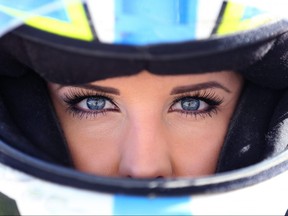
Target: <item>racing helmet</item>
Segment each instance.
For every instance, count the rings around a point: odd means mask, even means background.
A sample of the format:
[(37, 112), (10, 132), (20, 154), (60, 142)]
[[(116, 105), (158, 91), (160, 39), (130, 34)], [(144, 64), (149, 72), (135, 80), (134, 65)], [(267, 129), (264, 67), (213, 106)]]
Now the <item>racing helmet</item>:
[[(0, 213), (18, 215), (70, 214), (127, 215), (141, 214), (146, 215), (250, 214), (284, 215), (288, 208), (285, 196), (288, 190), (288, 137), (287, 132), (288, 88), (287, 39), (288, 24), (285, 0), (270, 1), (266, 0), (132, 0), (46, 0), (32, 1), (0, 0), (0, 174)], [(47, 90), (46, 81), (62, 84), (80, 84), (109, 78), (136, 74), (143, 70), (160, 75), (195, 74), (226, 70), (232, 70), (241, 74), (245, 79), (245, 85), (232, 119), (218, 161), (217, 172), (213, 175), (194, 178), (135, 179), (103, 177), (84, 173), (75, 170)]]

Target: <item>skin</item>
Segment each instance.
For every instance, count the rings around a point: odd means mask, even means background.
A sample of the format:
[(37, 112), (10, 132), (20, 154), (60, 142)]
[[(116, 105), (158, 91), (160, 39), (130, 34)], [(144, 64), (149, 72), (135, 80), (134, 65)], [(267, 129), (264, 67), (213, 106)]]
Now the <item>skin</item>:
[[(69, 147), (76, 169), (97, 175), (116, 177), (147, 178), (193, 176), (193, 177), (214, 174), (218, 159), (230, 120), (236, 107), (243, 83), (241, 76), (236, 73), (228, 71), (195, 75), (160, 76), (151, 74), (145, 70), (140, 73), (129, 77), (111, 78), (80, 86), (63, 86), (58, 84), (48, 83), (53, 103)], [(98, 93), (113, 98), (113, 104), (108, 103), (108, 109), (105, 113), (91, 114), (85, 99), (73, 106), (81, 110), (82, 114), (70, 112), (66, 101), (68, 96), (79, 92)], [(183, 113), (183, 107), (179, 101), (175, 102), (175, 98), (183, 98), (196, 92), (212, 95), (215, 98), (222, 101), (217, 107), (217, 111), (206, 113), (207, 103), (202, 101), (201, 112), (197, 111), (192, 114)], [(106, 87), (100, 91), (90, 90), (95, 86)]]

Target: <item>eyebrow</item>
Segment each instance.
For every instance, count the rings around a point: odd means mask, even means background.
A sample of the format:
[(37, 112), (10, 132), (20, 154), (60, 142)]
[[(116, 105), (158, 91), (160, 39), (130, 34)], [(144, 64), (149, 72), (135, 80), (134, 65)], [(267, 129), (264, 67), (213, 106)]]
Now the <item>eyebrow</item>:
[(228, 93), (231, 93), (231, 91), (226, 87), (219, 83), (215, 81), (210, 81), (212, 82), (208, 82), (196, 84), (191, 85), (181, 86), (173, 88), (170, 94), (171, 95), (180, 94), (193, 91), (197, 91), (205, 89), (214, 88), (218, 88), (223, 90)]
[[(218, 88), (223, 90), (228, 93), (231, 93), (231, 91), (227, 88), (219, 83), (215, 81), (210, 81), (212, 82), (207, 82), (203, 83), (188, 85), (184, 86), (180, 86), (173, 88), (171, 92), (170, 91), (170, 95), (180, 94), (193, 91), (197, 91), (205, 89), (214, 88)], [(72, 85), (72, 87), (81, 88), (107, 93), (118, 95), (120, 95), (120, 91), (118, 89), (111, 87), (107, 87), (89, 84), (83, 84), (79, 85)], [(66, 86), (62, 85), (58, 88), (58, 90)]]
[[(89, 90), (97, 91), (111, 94), (120, 95), (120, 91), (118, 89), (111, 87), (107, 87), (95, 85), (89, 84), (83, 84), (79, 85), (71, 85), (71, 87), (81, 88)], [(63, 85), (58, 88), (58, 90), (64, 87), (67, 87)]]

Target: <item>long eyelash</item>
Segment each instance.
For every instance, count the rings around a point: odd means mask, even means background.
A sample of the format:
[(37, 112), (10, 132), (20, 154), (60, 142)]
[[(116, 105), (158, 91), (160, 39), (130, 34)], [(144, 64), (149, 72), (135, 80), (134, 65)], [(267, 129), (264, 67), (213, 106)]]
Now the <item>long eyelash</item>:
[(208, 116), (211, 117), (219, 111), (219, 107), (223, 102), (223, 98), (222, 98), (215, 93), (214, 91), (210, 90), (204, 90), (200, 91), (196, 91), (191, 93), (186, 93), (176, 97), (173, 101), (171, 105), (172, 106), (176, 103), (186, 98), (187, 97), (198, 99), (203, 101), (209, 105), (208, 109), (207, 109), (203, 111), (193, 112), (185, 111), (181, 111), (181, 113), (187, 116), (194, 116), (195, 118), (199, 117), (204, 118)]
[(219, 110), (219, 107), (215, 106), (216, 107), (212, 107), (204, 111), (194, 112), (182, 111), (178, 111), (182, 113), (180, 114), (186, 115), (186, 117), (191, 116), (197, 119), (198, 117), (199, 119), (199, 117), (203, 119), (207, 117), (208, 117), (212, 118), (214, 114), (217, 114)]
[(78, 88), (76, 89), (70, 89), (65, 93), (63, 98), (62, 98), (65, 103), (72, 105), (74, 105), (78, 103), (84, 99), (88, 97), (102, 97), (106, 98), (111, 101), (115, 100), (113, 98), (109, 96), (104, 93), (100, 93), (92, 90), (86, 90)]
[(76, 107), (77, 104), (83, 100), (90, 97), (101, 97), (105, 98), (115, 105), (117, 107), (118, 107), (113, 98), (109, 96), (104, 93), (101, 93), (90, 90), (85, 90), (78, 88), (80, 89), (70, 89), (66, 92), (62, 98), (62, 100), (66, 103), (67, 107), (66, 112), (70, 113), (73, 117), (77, 117), (81, 119), (86, 118), (86, 119), (90, 118), (94, 118), (100, 114), (104, 115), (108, 112), (105, 110), (94, 112), (96, 111), (90, 112), (84, 111)]
[(84, 119), (90, 119), (90, 118), (92, 119), (96, 117), (101, 114), (102, 115), (106, 115), (107, 111), (105, 110), (95, 112), (91, 112), (83, 111), (75, 107), (71, 106), (72, 107), (69, 107), (65, 110), (69, 113), (74, 117), (76, 117), (80, 119), (86, 118)]

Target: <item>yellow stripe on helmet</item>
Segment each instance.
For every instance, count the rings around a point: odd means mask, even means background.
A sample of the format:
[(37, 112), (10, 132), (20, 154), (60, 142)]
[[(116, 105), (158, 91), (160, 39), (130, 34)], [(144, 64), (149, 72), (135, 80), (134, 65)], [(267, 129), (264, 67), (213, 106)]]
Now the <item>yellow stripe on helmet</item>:
[(92, 31), (90, 27), (89, 22), (86, 15), (85, 10), (81, 2), (82, 1), (70, 1), (64, 0), (66, 12), (71, 21), (67, 22), (42, 15), (34, 15), (30, 13), (32, 12), (23, 11), (2, 6), (0, 6), (2, 11), (10, 15), (20, 19), (25, 20), (24, 23), (32, 27), (48, 32), (62, 36), (88, 41), (90, 41), (94, 39)]
[(220, 24), (218, 27), (216, 34), (219, 35), (224, 35), (252, 29), (271, 22), (275, 20), (273, 18), (266, 13), (255, 15), (255, 16), (248, 19), (243, 19), (245, 11), (245, 10), (247, 6), (239, 3), (232, 2), (228, 2), (225, 7), (223, 16)]

